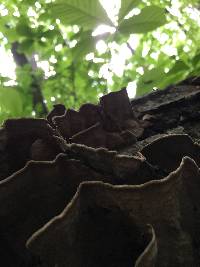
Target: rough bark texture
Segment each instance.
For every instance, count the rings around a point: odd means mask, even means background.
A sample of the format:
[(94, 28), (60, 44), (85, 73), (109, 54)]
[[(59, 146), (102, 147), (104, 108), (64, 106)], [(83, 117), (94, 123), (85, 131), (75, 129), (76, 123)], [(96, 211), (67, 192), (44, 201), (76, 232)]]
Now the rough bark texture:
[(200, 267), (200, 174), (199, 170), (200, 162), (200, 112), (200, 84), (198, 79), (191, 79), (173, 87), (151, 93), (143, 97), (129, 101), (125, 88), (102, 97), (98, 105), (84, 104), (79, 111), (68, 110), (62, 105), (56, 105), (45, 119), (27, 119), (7, 120), (0, 130), (0, 203), (0, 266), (13, 267), (151, 267)]

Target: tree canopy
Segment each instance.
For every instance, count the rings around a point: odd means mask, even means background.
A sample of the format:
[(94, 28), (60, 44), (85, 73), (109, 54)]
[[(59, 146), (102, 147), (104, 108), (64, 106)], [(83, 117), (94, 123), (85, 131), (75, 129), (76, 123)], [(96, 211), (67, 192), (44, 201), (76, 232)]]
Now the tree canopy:
[(152, 90), (164, 88), (171, 84), (175, 84), (188, 77), (200, 75), (200, 51), (199, 47), (200, 37), (200, 7), (199, 0), (177, 0), (173, 1), (163, 0), (124, 0), (120, 1), (76, 0), (58, 0), (54, 1), (48, 0), (2, 0), (0, 6), (0, 44), (13, 58), (16, 65), (15, 78), (0, 76), (0, 122), (9, 117), (45, 116), (55, 103), (64, 103), (67, 107), (78, 108), (82, 103), (91, 102), (95, 103), (102, 94), (128, 86), (130, 92), (136, 90), (136, 95), (142, 95)]

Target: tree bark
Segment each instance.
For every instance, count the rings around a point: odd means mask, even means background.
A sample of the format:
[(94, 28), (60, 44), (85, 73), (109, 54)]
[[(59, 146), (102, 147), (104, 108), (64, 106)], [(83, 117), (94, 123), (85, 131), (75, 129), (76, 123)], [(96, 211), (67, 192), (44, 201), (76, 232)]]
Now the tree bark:
[[(43, 95), (39, 84), (34, 74), (34, 71), (35, 71), (37, 67), (34, 57), (31, 57), (30, 61), (26, 56), (26, 55), (17, 51), (19, 44), (18, 42), (14, 42), (12, 45), (11, 50), (14, 60), (17, 65), (17, 66), (22, 67), (27, 64), (31, 65), (31, 66), (33, 73), (31, 74), (30, 74), (32, 78), (31, 91), (33, 98), (33, 110), (35, 110), (38, 116), (43, 117), (41, 116), (45, 116), (48, 114), (48, 110), (46, 104), (45, 104)], [(40, 107), (38, 110), (38, 106)]]
[(98, 105), (84, 104), (79, 111), (68, 110), (62, 105), (56, 105), (53, 110), (46, 119), (28, 119), (7, 120), (0, 132), (0, 244), (3, 249), (0, 259), (0, 265), (8, 267), (39, 267), (43, 266), (54, 267), (111, 267), (187, 267), (200, 266), (200, 171), (200, 83), (199, 78), (191, 78), (178, 85), (169, 87), (162, 91), (156, 91), (142, 97), (129, 101), (127, 93), (125, 89), (101, 97)]

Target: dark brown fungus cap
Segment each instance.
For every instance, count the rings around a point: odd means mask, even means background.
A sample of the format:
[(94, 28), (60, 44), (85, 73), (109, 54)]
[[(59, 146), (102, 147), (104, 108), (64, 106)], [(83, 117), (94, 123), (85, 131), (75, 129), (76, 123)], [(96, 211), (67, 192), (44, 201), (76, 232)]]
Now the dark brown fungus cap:
[(72, 109), (68, 109), (63, 116), (55, 117), (53, 120), (58, 130), (62, 136), (66, 139), (68, 139), (75, 134), (80, 131), (84, 130), (84, 120), (80, 113)]
[(100, 106), (88, 103), (81, 106), (79, 112), (81, 114), (84, 119), (85, 123), (85, 129), (90, 127), (98, 122), (102, 121), (101, 120), (101, 110)]
[(88, 146), (91, 147), (97, 147), (95, 148), (102, 147), (107, 147), (107, 132), (105, 131), (100, 123), (97, 123), (92, 126), (82, 131), (81, 131), (74, 135), (70, 138), (70, 142), (73, 143), (83, 144)]
[(10, 119), (4, 122), (3, 127), (0, 132), (0, 180), (4, 179), (16, 171), (24, 167), (27, 161), (31, 160), (31, 148), (33, 143), (38, 139), (42, 139), (46, 145), (50, 144), (51, 148), (51, 154), (53, 153), (55, 157), (61, 150), (53, 140), (53, 136), (56, 134), (45, 119)]
[(137, 154), (133, 156), (129, 156), (120, 154), (116, 151), (110, 151), (104, 148), (100, 148), (96, 149), (82, 145), (78, 144), (65, 144), (65, 149), (66, 153), (68, 153), (70, 157), (76, 158), (80, 160), (86, 164), (86, 165), (100, 173), (107, 175), (111, 175), (113, 178), (111, 184), (140, 184), (144, 183), (153, 179), (159, 179), (163, 177), (162, 173), (161, 173), (155, 168), (147, 162), (141, 153), (137, 153)]
[(53, 219), (45, 226), (33, 235), (28, 242), (28, 248), (36, 254), (41, 256), (41, 258), (49, 267), (54, 266), (63, 267), (67, 266), (76, 267), (80, 267), (84, 266), (91, 267), (95, 266), (98, 267), (120, 267), (144, 266), (153, 267), (156, 259), (157, 249), (157, 245), (154, 231), (152, 227), (146, 227), (143, 225), (138, 225), (134, 222), (134, 218), (125, 210), (121, 210), (118, 204), (114, 201), (108, 200), (107, 197), (103, 201), (99, 201), (95, 195), (95, 188), (93, 191), (92, 186), (99, 186), (94, 182), (90, 184), (88, 183), (81, 184), (74, 198), (64, 211), (58, 216)]
[[(199, 215), (200, 205), (198, 197), (200, 193), (200, 179), (199, 170), (194, 161), (189, 158), (184, 158), (179, 168), (168, 176), (161, 180), (155, 181), (151, 181), (139, 186), (116, 186), (99, 182), (85, 182), (81, 184), (75, 196), (62, 213), (54, 218), (47, 224), (39, 230), (29, 239), (28, 244), (29, 249), (34, 253), (41, 256), (41, 258), (51, 266), (88, 266), (117, 266), (116, 262), (120, 263), (119, 266), (133, 266), (138, 256), (148, 244), (145, 234), (144, 228), (146, 224), (150, 224), (154, 228), (158, 247), (158, 254), (156, 260), (156, 266), (163, 267), (175, 266), (179, 267), (198, 266), (199, 264), (198, 256), (199, 224)], [(154, 266), (155, 258), (155, 253), (150, 253), (152, 261), (148, 264), (138, 266)], [(140, 243), (141, 230), (144, 234), (144, 242)], [(151, 249), (156, 252), (155, 245)]]
[[(125, 89), (103, 97), (99, 105), (85, 104), (77, 111), (65, 109), (63, 105), (56, 105), (46, 119), (19, 119), (6, 121), (0, 131), (0, 191), (0, 266), (11, 267), (151, 267), (200, 267), (200, 176), (199, 172), (200, 156), (199, 146), (188, 136), (183, 134), (174, 134), (166, 135), (169, 131), (158, 132), (160, 125), (167, 127), (166, 120), (158, 121), (162, 116), (159, 111), (168, 111), (170, 107), (176, 108), (171, 93), (167, 94), (168, 98), (166, 107), (162, 105), (156, 109), (157, 114), (149, 127), (148, 123), (135, 118)], [(192, 94), (186, 99), (183, 95), (176, 103), (180, 109), (183, 101), (185, 111), (189, 111), (196, 99)], [(192, 112), (193, 119), (198, 119), (199, 104), (195, 102), (195, 108)], [(146, 126), (149, 130), (150, 137), (145, 139), (143, 131)], [(185, 125), (181, 125), (181, 133), (185, 131)], [(142, 118), (145, 114), (140, 114), (138, 109), (138, 118)], [(179, 117), (172, 109), (169, 114), (174, 114)], [(25, 246), (28, 239), (28, 250)], [(195, 138), (199, 136), (196, 131)], [(164, 103), (164, 97), (160, 98)]]
[[(31, 161), (22, 169), (0, 183), (0, 246), (3, 247), (4, 243), (11, 247), (7, 251), (8, 255), (12, 255), (12, 250), (15, 255), (16, 261), (21, 263), (14, 266), (29, 266), (32, 259), (25, 247), (25, 242), (34, 231), (41, 227), (53, 217), (61, 212), (74, 195), (81, 181), (94, 180), (111, 181), (100, 175), (77, 160), (69, 159), (66, 155), (60, 154), (54, 161), (38, 162)], [(6, 254), (1, 256), (0, 262), (0, 266), (11, 267), (6, 265), (6, 263), (9, 257)]]
[(117, 92), (112, 92), (100, 98), (100, 105), (106, 117), (107, 117), (112, 121), (117, 123), (118, 122), (121, 124), (123, 124), (125, 120), (133, 118), (133, 113), (130, 101), (129, 100), (126, 89), (123, 89)]
[(179, 165), (181, 161), (184, 156), (188, 156), (195, 160), (199, 167), (200, 165), (200, 147), (199, 145), (194, 143), (193, 141), (188, 135), (184, 134), (171, 134), (157, 139), (142, 149), (141, 152), (146, 158), (148, 162), (154, 165), (158, 166), (162, 169), (168, 172), (170, 172), (176, 169)]
[(101, 123), (96, 123), (96, 124), (74, 135), (70, 138), (70, 142), (73, 143), (83, 144), (89, 146), (89, 147), (98, 148), (102, 147), (110, 149), (110, 150), (115, 149), (126, 146), (131, 143), (131, 144), (135, 142), (136, 141), (136, 137), (133, 133), (129, 131), (117, 132), (107, 132), (103, 127)]
[[(143, 132), (143, 123), (136, 119), (134, 117), (130, 102), (125, 88), (119, 91), (111, 93), (102, 97), (99, 105), (87, 104), (82, 105), (79, 111), (75, 111), (70, 109), (66, 111), (64, 115), (53, 117), (53, 122), (57, 129), (63, 137), (71, 142), (80, 143), (93, 147), (105, 147), (109, 149), (117, 149), (123, 146), (128, 145), (132, 142), (135, 142), (136, 138), (141, 136)], [(127, 138), (126, 132), (128, 132), (131, 138)]]
[(47, 118), (48, 122), (52, 125), (54, 124), (53, 122), (53, 118), (55, 117), (64, 115), (64, 114), (66, 110), (65, 106), (61, 104), (55, 104), (53, 110), (48, 114)]
[(62, 152), (62, 151), (61, 147), (57, 144), (56, 140), (54, 140), (53, 137), (51, 143), (44, 139), (38, 139), (31, 145), (30, 152), (30, 159), (38, 161), (46, 161), (55, 159), (55, 158), (58, 154)]

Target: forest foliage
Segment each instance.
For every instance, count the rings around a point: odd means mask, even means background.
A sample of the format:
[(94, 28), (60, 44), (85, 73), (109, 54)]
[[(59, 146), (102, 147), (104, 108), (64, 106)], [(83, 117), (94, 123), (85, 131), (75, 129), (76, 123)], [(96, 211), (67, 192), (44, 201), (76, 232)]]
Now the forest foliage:
[[(165, 88), (169, 85), (175, 84), (188, 77), (200, 75), (200, 7), (199, 0), (141, 0), (104, 1), (92, 0), (58, 0), (54, 1), (48, 0), (2, 0), (0, 6), (0, 45), (12, 56), (16, 66), (15, 79), (0, 75), (0, 122), (9, 117), (16, 117), (45, 116), (55, 103), (61, 103), (76, 109), (82, 104), (88, 102), (95, 103), (102, 94), (117, 90), (127, 85), (132, 90), (136, 89), (136, 95), (142, 95), (152, 90)], [(110, 12), (105, 2), (112, 2), (113, 6)]]

